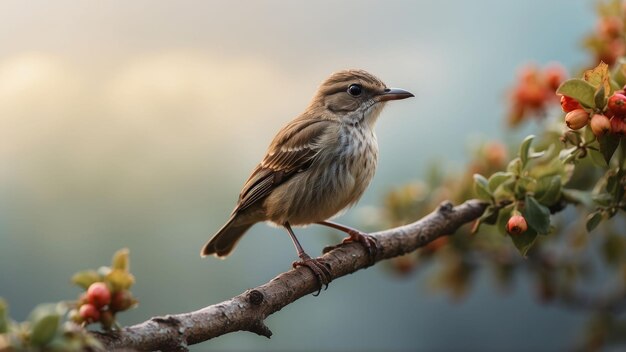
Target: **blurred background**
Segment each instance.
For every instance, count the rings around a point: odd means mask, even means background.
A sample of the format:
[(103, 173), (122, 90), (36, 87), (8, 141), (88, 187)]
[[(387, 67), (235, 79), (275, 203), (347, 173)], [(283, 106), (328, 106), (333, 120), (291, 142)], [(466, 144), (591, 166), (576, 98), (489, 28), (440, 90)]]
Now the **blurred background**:
[[(389, 85), (413, 91), (417, 98), (388, 105), (377, 125), (380, 154), (378, 173), (360, 204), (338, 220), (358, 228), (364, 212), (381, 203), (386, 192), (394, 186), (425, 177), (425, 166), (436, 160), (447, 170), (461, 170), (473, 141), (486, 138), (518, 139), (525, 131), (508, 132), (504, 124), (506, 92), (519, 66), (531, 60), (541, 65), (557, 60), (572, 69), (588, 59), (580, 48), (581, 37), (596, 25), (593, 0), (455, 1), (318, 1), (314, 3), (278, 1), (174, 1), (43, 2), (4, 1), (0, 3), (0, 284), (0, 295), (8, 300), (13, 318), (23, 320), (37, 303), (75, 298), (81, 290), (68, 283), (73, 272), (108, 264), (113, 251), (128, 246), (137, 283), (132, 290), (141, 302), (138, 308), (120, 316), (123, 324), (135, 324), (155, 315), (190, 311), (230, 298), (287, 270), (297, 255), (285, 232), (260, 223), (251, 230), (228, 260), (198, 257), (201, 246), (226, 220), (235, 203), (240, 188), (277, 130), (304, 109), (318, 85), (334, 70), (360, 67), (377, 75)], [(270, 340), (240, 331), (191, 348), (196, 351), (211, 350), (564, 350), (575, 342), (584, 322), (580, 313), (538, 303), (529, 284), (520, 278), (510, 293), (502, 295), (484, 273), (461, 302), (430, 290), (424, 272), (399, 279), (381, 265), (338, 280), (318, 297), (306, 297), (270, 317), (267, 322), (275, 334)], [(321, 227), (298, 230), (300, 240), (311, 255), (339, 239)]]

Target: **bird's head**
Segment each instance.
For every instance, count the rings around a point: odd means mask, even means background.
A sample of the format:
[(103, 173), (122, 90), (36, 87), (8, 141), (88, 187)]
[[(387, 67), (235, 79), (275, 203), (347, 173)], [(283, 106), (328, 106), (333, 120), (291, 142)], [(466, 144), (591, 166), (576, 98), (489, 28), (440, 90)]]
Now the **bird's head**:
[(389, 88), (379, 79), (373, 75), (363, 70), (350, 69), (334, 73), (323, 82), (316, 93), (309, 108), (310, 111), (316, 111), (318, 115), (323, 118), (336, 119), (342, 122), (352, 124), (358, 123), (373, 126), (380, 112), (387, 101), (404, 99), (415, 96), (406, 90), (395, 88)]

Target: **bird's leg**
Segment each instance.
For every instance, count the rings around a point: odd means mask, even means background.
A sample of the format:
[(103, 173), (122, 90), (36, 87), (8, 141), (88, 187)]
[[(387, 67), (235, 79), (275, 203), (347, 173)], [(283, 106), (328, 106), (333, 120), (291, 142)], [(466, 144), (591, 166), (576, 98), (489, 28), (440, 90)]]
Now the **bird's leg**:
[(322, 288), (327, 289), (328, 285), (332, 280), (332, 276), (329, 270), (319, 259), (310, 257), (304, 250), (295, 235), (289, 223), (286, 221), (283, 225), (289, 234), (301, 260), (293, 262), (292, 266), (295, 268), (299, 266), (304, 266), (310, 269), (315, 275), (320, 285), (319, 290), (313, 295), (316, 296), (320, 294)]
[[(357, 242), (361, 243), (367, 250), (373, 265), (374, 261), (378, 252), (378, 243), (376, 238), (372, 236), (353, 228), (329, 221), (321, 221), (316, 224), (318, 224), (330, 227), (339, 230), (348, 234), (349, 236), (342, 241), (342, 243)], [(337, 246), (332, 247), (326, 247), (323, 252), (326, 253)]]

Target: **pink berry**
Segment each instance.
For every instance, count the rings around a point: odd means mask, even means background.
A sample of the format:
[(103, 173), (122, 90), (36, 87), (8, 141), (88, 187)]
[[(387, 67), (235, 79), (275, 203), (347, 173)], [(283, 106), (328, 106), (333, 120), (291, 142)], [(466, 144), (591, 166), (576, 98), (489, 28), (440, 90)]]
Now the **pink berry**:
[(583, 109), (577, 109), (566, 113), (565, 120), (566, 124), (569, 128), (573, 130), (577, 130), (582, 128), (588, 124), (589, 120), (589, 114)]
[(82, 305), (79, 310), (79, 315), (85, 322), (92, 323), (98, 321), (100, 318), (100, 314), (99, 310), (93, 305), (88, 303), (83, 305)]
[(604, 135), (611, 130), (611, 124), (608, 117), (604, 115), (600, 114), (595, 114), (591, 119), (590, 125), (593, 133), (597, 136), (601, 136)]
[(508, 233), (512, 235), (520, 235), (527, 231), (528, 227), (527, 223), (525, 219), (522, 215), (513, 215), (508, 221), (506, 227)]
[(88, 287), (87, 294), (87, 298), (88, 302), (99, 308), (109, 304), (111, 301), (111, 293), (107, 285), (103, 282), (95, 282)]

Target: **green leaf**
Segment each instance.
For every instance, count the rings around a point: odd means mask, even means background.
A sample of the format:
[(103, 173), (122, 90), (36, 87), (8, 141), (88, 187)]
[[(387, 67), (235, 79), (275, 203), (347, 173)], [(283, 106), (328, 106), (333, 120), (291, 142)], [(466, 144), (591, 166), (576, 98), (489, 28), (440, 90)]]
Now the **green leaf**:
[(592, 197), (593, 201), (597, 204), (601, 206), (609, 207), (612, 203), (613, 201), (613, 197), (611, 194), (604, 192), (599, 192), (601, 193), (593, 194)]
[(9, 321), (8, 312), (8, 306), (5, 300), (0, 297), (0, 334), (6, 333), (8, 330)]
[(583, 130), (583, 142), (585, 143), (589, 143), (593, 142), (596, 138), (592, 130), (589, 123)]
[(536, 189), (535, 193), (535, 197), (540, 203), (548, 205), (553, 205), (561, 198), (562, 182), (560, 175), (556, 175), (552, 176), (543, 177), (538, 180)]
[(598, 137), (598, 141), (600, 145), (600, 150), (607, 164), (608, 164), (610, 160), (618, 146), (620, 141), (619, 136), (609, 133)]
[(61, 313), (57, 304), (43, 304), (36, 307), (31, 314), (29, 318), (32, 327), (31, 331), (30, 340), (31, 344), (37, 347), (43, 347), (52, 341), (58, 330), (61, 317)]
[(582, 191), (574, 189), (570, 189), (564, 188), (562, 191), (563, 198), (566, 202), (571, 203), (576, 205), (581, 204), (586, 205), (584, 206), (590, 207), (593, 205), (593, 201), (590, 192), (586, 191)]
[(116, 292), (129, 289), (134, 283), (135, 279), (133, 275), (126, 271), (118, 269), (113, 269), (106, 275), (105, 280), (110, 286), (113, 292)]
[(117, 269), (125, 271), (129, 271), (129, 250), (128, 248), (124, 248), (119, 250), (114, 254), (112, 261), (112, 267), (113, 269)]
[(489, 206), (478, 220), (477, 224), (472, 228), (472, 233), (477, 233), (480, 227), (483, 223), (487, 224), (492, 225), (496, 224), (498, 218), (499, 208), (494, 208), (493, 206)]
[(581, 103), (584, 107), (589, 108), (595, 108), (594, 99), (596, 89), (593, 85), (581, 79), (574, 79), (565, 80), (557, 90), (557, 94), (564, 95), (575, 99)]
[(499, 209), (500, 208), (495, 208), (491, 206), (486, 209), (487, 210), (483, 214), (480, 219), (481, 223), (485, 223), (490, 225), (494, 225), (496, 222), (498, 217)]
[(532, 196), (526, 195), (524, 208), (522, 213), (523, 213), (525, 218), (529, 225), (531, 227), (539, 234), (548, 234), (550, 230), (550, 213), (549, 209), (545, 206), (541, 204)]
[(620, 59), (616, 65), (613, 74), (613, 79), (615, 84), (618, 88), (614, 90), (618, 90), (625, 85), (626, 85), (626, 74), (625, 76), (626, 63), (622, 60)]
[(594, 149), (587, 149), (589, 157), (592, 162), (592, 163), (598, 167), (604, 168), (608, 168), (608, 164), (605, 158), (601, 152)]
[(96, 271), (92, 270), (87, 270), (76, 273), (72, 276), (71, 281), (75, 284), (87, 290), (91, 284), (98, 281), (101, 281), (102, 277)]
[(592, 231), (599, 225), (603, 218), (603, 215), (600, 209), (589, 214), (587, 218), (586, 224), (586, 228), (588, 232)]
[(515, 199), (514, 187), (516, 183), (514, 177), (505, 181), (497, 187), (495, 191), (493, 192), (495, 201), (498, 202), (510, 200), (511, 201)]
[(615, 79), (611, 79), (609, 80), (611, 91), (609, 95), (608, 93), (608, 96), (612, 95), (615, 91), (621, 90), (624, 85), (625, 84), (621, 84), (621, 85), (614, 80)]
[(493, 198), (491, 193), (488, 189), (488, 183), (487, 179), (483, 176), (479, 174), (474, 174), (474, 186), (475, 192), (478, 198), (481, 199), (491, 201)]
[(579, 147), (576, 146), (561, 150), (559, 153), (559, 158), (563, 163), (567, 163), (573, 160), (578, 152), (578, 148)]
[(488, 184), (488, 190), (491, 192), (495, 192), (498, 187), (505, 182), (514, 178), (514, 174), (507, 172), (497, 172), (493, 174), (489, 177)]
[(602, 84), (596, 92), (594, 97), (594, 101), (595, 105), (597, 108), (602, 110), (606, 105), (607, 101), (607, 97), (605, 95), (605, 88)]
[(577, 146), (582, 142), (582, 138), (579, 132), (569, 130), (564, 133), (564, 139), (571, 144), (575, 146)]
[(510, 161), (508, 165), (507, 166), (507, 171), (517, 176), (521, 175), (522, 169), (522, 163), (521, 159), (518, 157)]
[[(610, 93), (610, 89), (608, 64), (601, 62), (595, 68), (588, 70), (584, 72), (584, 80), (591, 84), (596, 90), (603, 87), (606, 94)], [(601, 108), (601, 106), (596, 106), (597, 108)]]
[(534, 135), (530, 135), (525, 138), (521, 144), (519, 154), (522, 164), (522, 168), (525, 166), (529, 158), (530, 145), (535, 137)]
[(526, 256), (528, 251), (533, 245), (537, 238), (537, 234), (531, 227), (527, 231), (522, 234), (518, 235), (511, 235), (510, 237), (522, 256)]
[(498, 215), (498, 219), (496, 223), (496, 226), (501, 235), (508, 235), (507, 228), (506, 230), (506, 225), (512, 214), (515, 204), (513, 203), (501, 208)]
[(526, 193), (530, 192), (533, 193), (535, 189), (536, 185), (536, 181), (533, 177), (524, 176), (519, 178), (517, 184), (516, 182), (515, 193), (516, 199), (520, 199), (525, 197)]
[(606, 190), (607, 192), (612, 194), (618, 191), (619, 188), (621, 188), (620, 182), (624, 176), (624, 172), (620, 169), (613, 169), (606, 173)]

